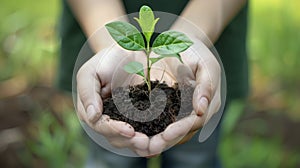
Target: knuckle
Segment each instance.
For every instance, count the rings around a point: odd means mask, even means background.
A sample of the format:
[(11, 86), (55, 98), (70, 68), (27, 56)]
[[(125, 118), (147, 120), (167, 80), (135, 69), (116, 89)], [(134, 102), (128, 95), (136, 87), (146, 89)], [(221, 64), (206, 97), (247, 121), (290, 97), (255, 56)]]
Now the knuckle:
[(100, 119), (101, 115), (101, 113), (96, 113), (88, 119), (90, 123), (91, 122), (94, 123), (98, 121)]

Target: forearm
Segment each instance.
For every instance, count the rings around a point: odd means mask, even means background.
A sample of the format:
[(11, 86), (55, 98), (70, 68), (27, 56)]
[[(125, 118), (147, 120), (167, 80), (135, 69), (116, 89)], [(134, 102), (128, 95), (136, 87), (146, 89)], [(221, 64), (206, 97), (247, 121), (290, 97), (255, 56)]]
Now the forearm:
[[(233, 18), (240, 10), (245, 4), (247, 0), (191, 0), (182, 13), (181, 16), (194, 24), (198, 28), (203, 31), (212, 43), (216, 42), (223, 30)], [(186, 22), (179, 21), (174, 24), (173, 28), (182, 31), (189, 31), (194, 32), (196, 31), (189, 26)], [(202, 37), (196, 37), (203, 40)]]
[(93, 49), (97, 52), (108, 45), (110, 43), (109, 40), (110, 39), (107, 33), (101, 33), (101, 32), (94, 34), (98, 29), (104, 27), (104, 25), (112, 20), (115, 20), (125, 15), (125, 11), (122, 2), (119, 0), (67, 0), (73, 12), (84, 32), (87, 38), (90, 38), (89, 42)]

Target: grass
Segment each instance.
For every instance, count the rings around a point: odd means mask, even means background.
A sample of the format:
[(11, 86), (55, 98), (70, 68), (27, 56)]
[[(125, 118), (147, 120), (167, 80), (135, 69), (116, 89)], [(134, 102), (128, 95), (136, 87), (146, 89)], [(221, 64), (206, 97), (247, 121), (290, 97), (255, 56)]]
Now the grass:
[[(282, 113), (290, 118), (290, 120), (300, 121), (298, 110), (300, 107), (296, 100), (299, 100), (299, 93), (300, 77), (296, 71), (300, 65), (300, 49), (299, 45), (300, 35), (299, 31), (300, 25), (300, 14), (297, 8), (300, 4), (298, 0), (290, 0), (286, 1), (280, 0), (267, 0), (263, 1), (253, 0), (250, 3), (250, 15), (248, 49), (250, 57), (252, 81), (251, 104), (247, 104), (246, 107), (251, 109), (245, 112), (254, 113), (260, 111), (267, 111), (271, 116), (276, 114), (276, 112)], [(247, 168), (264, 167), (268, 168), (283, 167), (298, 167), (300, 155), (296, 146), (295, 149), (287, 149), (283, 143), (283, 138), (279, 134), (269, 137), (263, 135), (271, 130), (266, 126), (266, 121), (262, 119), (251, 119), (247, 122), (244, 120), (238, 121), (244, 114), (240, 112), (244, 110), (242, 102), (237, 102), (228, 112), (224, 122), (224, 129), (220, 151), (225, 167), (243, 167)], [(242, 127), (252, 130), (254, 133), (250, 135), (241, 128)], [(279, 125), (281, 123), (273, 123)]]
[[(296, 100), (300, 100), (300, 78), (298, 72), (300, 65), (300, 49), (299, 45), (300, 35), (300, 13), (298, 9), (300, 1), (296, 0), (251, 0), (250, 5), (249, 43), (248, 48), (250, 57), (252, 80), (251, 104), (245, 104), (254, 113), (261, 111), (268, 111), (272, 116), (276, 112), (286, 116), (292, 120), (299, 122), (300, 116), (298, 112), (300, 105)], [(27, 83), (33, 84), (40, 83), (49, 85), (53, 83), (59, 44), (56, 33), (57, 21), (59, 13), (59, 1), (35, 1), (31, 0), (23, 1), (12, 0), (2, 2), (0, 9), (0, 16), (2, 20), (0, 27), (0, 82), (19, 76), (23, 76)], [(236, 101), (230, 108), (224, 121), (220, 152), (225, 167), (241, 167), (245, 168), (264, 167), (299, 167), (300, 153), (296, 146), (292, 149), (285, 149), (281, 135), (263, 136), (268, 130), (265, 119), (251, 119), (246, 122), (240, 119), (245, 115), (244, 109), (245, 105), (243, 101)], [(30, 163), (35, 156), (39, 156), (50, 167), (58, 167), (64, 164), (72, 167), (72, 163), (76, 163), (72, 158), (82, 163), (84, 159), (85, 146), (81, 146), (78, 121), (71, 111), (66, 111), (63, 118), (67, 124), (62, 128), (52, 115), (38, 115), (35, 119), (37, 127), (36, 141), (28, 142), (28, 151), (21, 155), (25, 163)], [(158, 158), (151, 160), (151, 168), (158, 168)], [(252, 130), (252, 135), (240, 128), (246, 128)], [(75, 145), (80, 147), (73, 150)], [(48, 130), (50, 125), (53, 130)], [(76, 166), (80, 167), (80, 163)]]
[(73, 110), (68, 110), (61, 114), (65, 125), (61, 125), (52, 114), (48, 111), (44, 111), (36, 116), (36, 122), (33, 123), (30, 129), (31, 131), (30, 135), (32, 136), (30, 139), (26, 140), (26, 145), (27, 149), (22, 151), (20, 157), (25, 166), (30, 167), (72, 167), (78, 168), (83, 167), (83, 165), (87, 151), (86, 145), (84, 141), (82, 130), (77, 117)]

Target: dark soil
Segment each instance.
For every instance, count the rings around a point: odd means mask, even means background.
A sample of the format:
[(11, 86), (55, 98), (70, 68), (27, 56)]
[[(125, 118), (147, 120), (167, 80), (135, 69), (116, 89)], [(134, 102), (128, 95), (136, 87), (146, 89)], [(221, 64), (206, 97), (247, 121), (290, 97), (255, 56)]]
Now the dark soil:
[(151, 86), (152, 90), (150, 96), (148, 90), (147, 85), (144, 83), (139, 85), (131, 86), (124, 88), (117, 88), (113, 90), (113, 98), (109, 98), (104, 101), (104, 114), (109, 115), (111, 119), (127, 122), (134, 127), (135, 131), (144, 133), (149, 136), (152, 136), (164, 131), (167, 126), (175, 121), (180, 119), (190, 114), (192, 110), (192, 100), (193, 90), (194, 90), (191, 86), (183, 85), (179, 87), (177, 83), (173, 87), (169, 87), (166, 83), (160, 83), (157, 81), (153, 81)]

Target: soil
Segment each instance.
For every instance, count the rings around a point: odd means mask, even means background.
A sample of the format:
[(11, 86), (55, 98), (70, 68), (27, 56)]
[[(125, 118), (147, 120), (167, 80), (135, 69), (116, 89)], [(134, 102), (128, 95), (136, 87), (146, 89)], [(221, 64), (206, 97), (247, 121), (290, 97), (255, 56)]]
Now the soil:
[(146, 84), (145, 83), (124, 88), (120, 87), (113, 90), (113, 97), (104, 100), (104, 114), (108, 115), (112, 119), (126, 122), (134, 127), (135, 131), (144, 133), (149, 136), (155, 135), (165, 130), (168, 125), (188, 115), (192, 112), (192, 97), (194, 88), (190, 86), (184, 85), (180, 86), (176, 84), (170, 88), (166, 83), (160, 83), (157, 81), (152, 81), (151, 84), (152, 90), (150, 95)]

